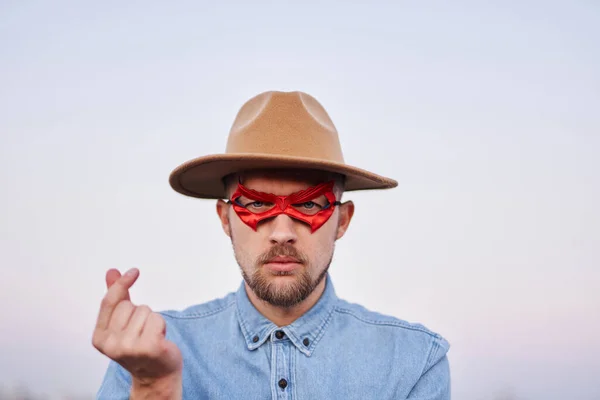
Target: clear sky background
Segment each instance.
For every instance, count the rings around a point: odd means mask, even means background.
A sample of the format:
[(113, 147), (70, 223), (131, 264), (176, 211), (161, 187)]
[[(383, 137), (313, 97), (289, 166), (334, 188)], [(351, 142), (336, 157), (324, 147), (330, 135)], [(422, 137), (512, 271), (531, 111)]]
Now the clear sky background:
[(398, 189), (347, 194), (358, 206), (352, 226), (338, 245), (331, 271), (338, 296), (378, 311), (423, 324), (449, 339), (454, 399), (600, 399), (600, 60), (600, 5), (597, 1), (393, 2), (259, 2), (140, 2), (1, 1), (0, 5), (0, 389), (24, 385), (41, 394), (95, 394), (108, 361), (91, 346), (91, 336), (108, 268), (140, 267), (141, 277), (132, 292), (133, 300), (157, 309), (178, 309), (218, 297), (238, 288), (241, 278), (227, 237), (222, 233), (211, 201), (186, 198), (167, 185), (170, 171), (189, 158), (224, 151), (227, 134), (239, 107), (250, 97), (267, 90), (302, 90), (316, 97), (327, 109), (339, 132), (347, 163), (398, 179)]

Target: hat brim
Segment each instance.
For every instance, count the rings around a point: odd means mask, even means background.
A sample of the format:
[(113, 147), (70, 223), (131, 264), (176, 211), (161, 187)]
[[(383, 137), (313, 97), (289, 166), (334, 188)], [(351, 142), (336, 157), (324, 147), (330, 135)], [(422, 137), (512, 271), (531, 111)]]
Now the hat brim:
[(346, 164), (309, 158), (288, 156), (276, 156), (265, 154), (256, 154), (232, 153), (205, 156), (193, 159), (179, 166), (170, 174), (169, 183), (174, 190), (185, 195), (198, 198), (213, 199), (222, 199), (226, 198), (223, 178), (227, 175), (245, 170), (278, 168), (313, 169), (342, 174), (346, 177), (345, 186), (345, 191), (384, 189), (394, 188), (398, 185), (395, 180), (378, 175), (362, 169), (350, 166)]

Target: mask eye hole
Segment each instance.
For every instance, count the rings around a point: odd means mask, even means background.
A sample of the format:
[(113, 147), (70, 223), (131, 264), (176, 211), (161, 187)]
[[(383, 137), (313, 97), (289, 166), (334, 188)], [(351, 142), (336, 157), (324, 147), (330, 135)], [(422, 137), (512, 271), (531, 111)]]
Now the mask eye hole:
[(308, 201), (306, 202), (292, 205), (292, 207), (298, 211), (306, 215), (314, 215), (321, 211), (324, 207), (322, 206), (318, 203), (314, 201)]
[(310, 201), (303, 203), (302, 206), (308, 209), (311, 209), (318, 206), (317, 204), (312, 201)]
[(234, 201), (235, 203), (240, 206), (255, 214), (259, 214), (270, 210), (274, 207), (273, 203), (255, 200), (249, 199), (242, 196)]
[(258, 201), (255, 201), (248, 204), (246, 204), (245, 208), (254, 213), (259, 213), (267, 211), (273, 208), (273, 203), (270, 203)]

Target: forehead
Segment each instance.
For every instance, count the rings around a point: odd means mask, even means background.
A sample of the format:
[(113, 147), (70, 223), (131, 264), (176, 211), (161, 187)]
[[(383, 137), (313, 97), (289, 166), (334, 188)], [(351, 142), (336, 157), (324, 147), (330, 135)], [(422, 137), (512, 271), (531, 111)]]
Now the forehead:
[(325, 171), (311, 170), (300, 170), (284, 169), (282, 170), (254, 170), (246, 171), (236, 174), (234, 183), (241, 181), (243, 185), (253, 190), (280, 195), (287, 195), (333, 179), (333, 175)]

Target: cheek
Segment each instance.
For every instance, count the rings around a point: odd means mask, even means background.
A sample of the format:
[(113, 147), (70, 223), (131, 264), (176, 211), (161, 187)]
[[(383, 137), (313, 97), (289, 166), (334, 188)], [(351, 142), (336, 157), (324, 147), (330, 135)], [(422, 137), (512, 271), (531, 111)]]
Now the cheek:
[(304, 239), (308, 246), (312, 250), (310, 255), (318, 264), (322, 263), (324, 259), (328, 259), (331, 255), (335, 241), (336, 226), (328, 222), (315, 232), (311, 234), (310, 231)]
[(322, 240), (328, 243), (334, 242), (337, 235), (338, 222), (339, 218), (339, 210), (336, 209), (334, 213), (325, 224), (316, 231), (315, 234), (318, 234)]
[(237, 215), (232, 215), (230, 218), (230, 223), (231, 233), (236, 252), (242, 255), (246, 258), (254, 258), (260, 254), (264, 246), (264, 234), (261, 233), (260, 224), (258, 231), (255, 231), (241, 221)]
[(231, 230), (232, 236), (236, 242), (237, 246), (246, 247), (251, 243), (252, 237), (251, 233), (252, 231), (248, 226), (244, 224), (236, 218), (231, 224)]

